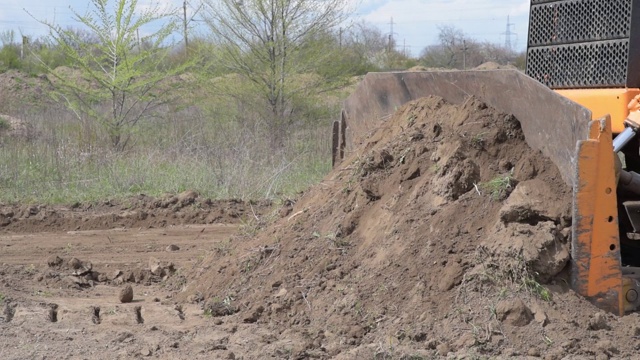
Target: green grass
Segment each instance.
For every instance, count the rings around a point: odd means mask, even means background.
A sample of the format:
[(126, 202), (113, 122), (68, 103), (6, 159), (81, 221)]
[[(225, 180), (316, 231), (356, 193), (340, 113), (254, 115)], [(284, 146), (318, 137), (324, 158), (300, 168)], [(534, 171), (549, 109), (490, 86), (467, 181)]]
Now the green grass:
[(25, 114), (36, 127), (38, 136), (32, 140), (4, 138), (4, 146), (0, 147), (0, 202), (51, 203), (93, 202), (108, 199), (122, 198), (141, 193), (153, 196), (193, 189), (205, 197), (255, 199), (291, 196), (318, 182), (331, 168), (331, 159), (329, 143), (330, 133), (320, 126), (307, 126), (290, 133), (281, 149), (272, 150), (266, 133), (247, 133), (246, 129), (233, 125), (222, 126), (203, 115), (194, 116), (188, 121), (175, 116), (142, 125), (135, 136), (136, 140), (130, 150), (125, 152), (114, 152), (95, 126), (81, 123), (62, 111), (46, 114)]
[(489, 181), (485, 183), (482, 183), (480, 187), (483, 191), (488, 193), (493, 200), (498, 200), (502, 199), (504, 195), (508, 193), (511, 189), (513, 180), (511, 174), (504, 175), (498, 176)]
[(0, 131), (2, 131), (9, 130), (11, 126), (8, 120), (1, 116), (0, 117)]

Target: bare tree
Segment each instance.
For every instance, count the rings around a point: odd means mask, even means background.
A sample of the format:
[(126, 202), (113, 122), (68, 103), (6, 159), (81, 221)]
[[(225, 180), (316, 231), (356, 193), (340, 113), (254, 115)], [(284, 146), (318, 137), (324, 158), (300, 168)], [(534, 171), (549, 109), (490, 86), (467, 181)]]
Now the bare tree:
[(266, 101), (270, 110), (270, 115), (266, 119), (275, 134), (279, 134), (291, 118), (292, 109), (291, 98), (298, 92), (321, 87), (320, 83), (306, 83), (302, 85), (291, 80), (297, 75), (314, 72), (318, 65), (328, 60), (335, 49), (333, 41), (321, 41), (326, 33), (334, 31), (346, 18), (347, 0), (327, 0), (321, 1), (307, 0), (205, 0), (205, 12), (204, 17), (219, 47), (215, 54), (217, 63), (228, 71), (241, 75), (250, 80), (254, 87)]
[(422, 51), (420, 56), (420, 60), (423, 65), (431, 67), (438, 67), (455, 69), (472, 68), (489, 61), (495, 62), (499, 64), (507, 64), (515, 61), (518, 54), (500, 45), (494, 44), (487, 42), (482, 43), (468, 37), (459, 29), (449, 25), (440, 27), (439, 40), (438, 44), (425, 47)]

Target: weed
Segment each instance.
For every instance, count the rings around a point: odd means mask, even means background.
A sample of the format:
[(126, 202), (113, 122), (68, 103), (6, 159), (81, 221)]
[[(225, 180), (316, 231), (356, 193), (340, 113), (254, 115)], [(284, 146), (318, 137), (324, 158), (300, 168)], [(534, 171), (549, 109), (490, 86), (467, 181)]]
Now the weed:
[(414, 114), (413, 114), (409, 116), (408, 115), (407, 122), (408, 123), (410, 127), (411, 126), (415, 123), (415, 121), (417, 118), (418, 117)]
[(4, 294), (0, 293), (0, 303), (4, 303), (5, 299), (6, 298)]
[(325, 236), (325, 238), (329, 240), (334, 247), (338, 249), (343, 249), (347, 248), (351, 246), (349, 239), (347, 238), (338, 237), (336, 233), (330, 233)]
[(535, 280), (536, 279), (529, 277), (523, 278), (523, 285), (527, 291), (542, 300), (548, 302), (552, 300), (552, 295), (550, 291), (542, 285)]
[(112, 307), (114, 308), (109, 308), (105, 313), (105, 315), (111, 315), (109, 316), (117, 315), (118, 313), (118, 308), (116, 307)]
[(231, 254), (231, 239), (225, 239), (227, 240), (217, 242), (213, 247), (214, 251), (219, 255), (221, 256), (225, 256)]
[(493, 200), (500, 200), (504, 198), (508, 195), (512, 188), (513, 182), (512, 174), (511, 173), (501, 176), (496, 177), (488, 182), (480, 184), (480, 189), (487, 192)]
[(35, 274), (37, 270), (34, 264), (30, 264), (27, 268), (24, 269), (25, 273), (29, 275), (33, 275)]
[(33, 296), (48, 297), (52, 297), (53, 295), (52, 293), (46, 290), (37, 290), (33, 292)]
[(402, 153), (398, 161), (398, 163), (403, 164), (405, 163), (405, 159), (407, 154), (411, 151), (411, 148), (406, 148)]
[(0, 116), (0, 131), (8, 130), (12, 127), (11, 126), (8, 120), (7, 121), (4, 117)]
[(484, 148), (486, 141), (484, 137), (487, 133), (488, 132), (483, 132), (475, 135), (471, 140), (471, 146), (479, 150)]

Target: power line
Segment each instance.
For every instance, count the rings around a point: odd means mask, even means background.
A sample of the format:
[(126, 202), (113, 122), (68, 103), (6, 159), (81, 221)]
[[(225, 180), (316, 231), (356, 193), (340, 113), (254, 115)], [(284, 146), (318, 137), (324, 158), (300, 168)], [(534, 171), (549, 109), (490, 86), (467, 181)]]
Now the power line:
[(514, 23), (510, 23), (510, 19), (509, 14), (507, 18), (506, 31), (501, 35), (505, 35), (505, 47), (506, 49), (511, 51), (513, 47), (512, 44), (511, 39), (511, 35), (517, 35), (516, 33), (511, 31), (511, 28), (515, 26), (515, 24)]

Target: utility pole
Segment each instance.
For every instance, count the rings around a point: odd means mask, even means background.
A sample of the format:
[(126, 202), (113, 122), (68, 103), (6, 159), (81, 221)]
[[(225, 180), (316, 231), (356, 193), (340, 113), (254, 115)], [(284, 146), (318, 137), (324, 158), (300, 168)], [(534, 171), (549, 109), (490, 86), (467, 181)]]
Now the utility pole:
[(510, 23), (510, 16), (508, 15), (506, 27), (506, 31), (502, 33), (505, 37), (505, 48), (510, 51), (514, 48), (513, 47), (511, 39), (511, 35), (517, 35), (515, 32), (511, 31), (511, 28), (516, 25), (514, 23)]
[(184, 0), (183, 5), (183, 24), (184, 34), (185, 52), (185, 56), (189, 57), (188, 56), (188, 33), (187, 28), (188, 24), (187, 19), (187, 2), (188, 1)]
[(463, 49), (462, 47), (463, 55), (463, 70), (466, 70), (466, 54), (468, 49), (466, 45), (466, 40), (463, 39)]
[(22, 35), (22, 43), (20, 53), (20, 59), (23, 60), (24, 58), (25, 48), (29, 47), (28, 46), (28, 37), (24, 35)]
[(339, 48), (342, 49), (342, 38), (343, 30), (341, 26), (339, 29)]
[(391, 17), (390, 22), (390, 32), (388, 38), (388, 50), (390, 53), (393, 49), (393, 33), (394, 35), (393, 27), (394, 23), (393, 21), (393, 17)]

